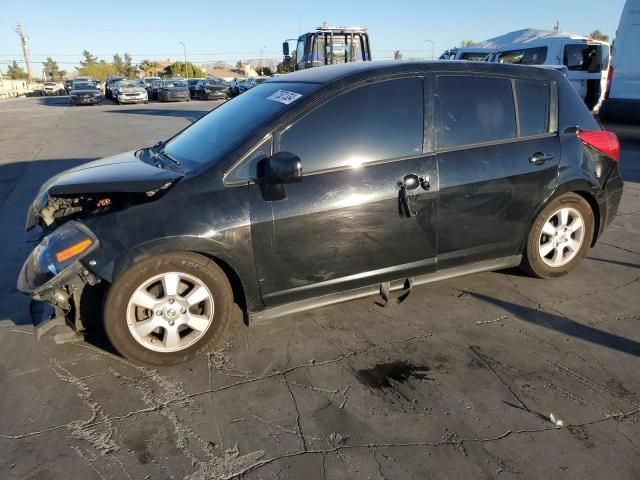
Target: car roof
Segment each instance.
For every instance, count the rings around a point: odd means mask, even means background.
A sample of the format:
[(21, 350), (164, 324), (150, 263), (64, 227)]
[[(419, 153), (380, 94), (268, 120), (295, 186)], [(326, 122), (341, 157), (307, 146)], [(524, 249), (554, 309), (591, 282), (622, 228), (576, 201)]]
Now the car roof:
[(276, 77), (269, 78), (266, 83), (283, 83), (296, 82), (322, 84), (328, 84), (338, 80), (346, 79), (352, 77), (368, 77), (382, 75), (409, 73), (467, 73), (507, 75), (535, 78), (549, 78), (551, 70), (535, 66), (526, 66), (485, 62), (456, 61), (448, 60), (438, 60), (434, 61), (377, 61), (357, 62), (319, 67), (301, 70)]

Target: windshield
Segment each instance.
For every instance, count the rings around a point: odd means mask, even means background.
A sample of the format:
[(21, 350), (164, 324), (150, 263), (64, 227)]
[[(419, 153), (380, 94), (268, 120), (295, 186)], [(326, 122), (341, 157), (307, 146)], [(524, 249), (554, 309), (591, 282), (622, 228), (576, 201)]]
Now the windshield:
[(163, 86), (168, 88), (175, 87), (187, 87), (187, 82), (185, 81), (163, 81)]
[(596, 73), (608, 69), (608, 59), (604, 60), (606, 56), (602, 54), (607, 51), (602, 45), (596, 44), (571, 44), (565, 46), (564, 53), (564, 64), (569, 70), (576, 71), (584, 71), (590, 73)]
[(145, 85), (149, 86), (156, 82), (154, 81), (158, 81), (161, 79), (157, 78), (145, 78), (144, 81)]
[(248, 91), (217, 108), (169, 141), (164, 148), (167, 154), (179, 161), (193, 166), (214, 163), (237, 147), (261, 127), (272, 121), (320, 86), (315, 84), (293, 83), (266, 83)]
[(222, 80), (216, 79), (214, 80), (207, 80), (203, 82), (204, 86), (224, 86), (224, 81)]
[(141, 84), (137, 81), (122, 81), (118, 83), (118, 88), (134, 88), (141, 87)]
[(85, 82), (74, 82), (72, 85), (73, 89), (90, 89), (95, 88), (94, 84), (93, 83)]

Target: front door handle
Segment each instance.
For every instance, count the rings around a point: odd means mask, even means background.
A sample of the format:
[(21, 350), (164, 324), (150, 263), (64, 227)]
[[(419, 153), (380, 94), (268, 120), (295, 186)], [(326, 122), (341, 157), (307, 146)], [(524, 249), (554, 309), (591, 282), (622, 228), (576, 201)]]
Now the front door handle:
[(530, 157), (529, 158), (529, 162), (535, 165), (543, 165), (546, 161), (553, 160), (554, 156), (550, 154), (545, 154), (541, 152), (536, 152)]

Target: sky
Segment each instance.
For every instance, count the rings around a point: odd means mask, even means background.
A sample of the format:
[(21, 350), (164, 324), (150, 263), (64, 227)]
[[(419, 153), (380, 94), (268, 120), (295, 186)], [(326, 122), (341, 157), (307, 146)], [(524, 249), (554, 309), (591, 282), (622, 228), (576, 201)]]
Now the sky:
[(73, 70), (85, 49), (110, 62), (114, 53), (130, 53), (135, 64), (143, 60), (182, 60), (184, 42), (188, 61), (198, 64), (215, 61), (232, 61), (259, 58), (281, 58), (281, 45), (284, 40), (312, 30), (326, 22), (331, 25), (356, 25), (366, 27), (370, 35), (373, 59), (393, 58), (393, 51), (400, 50), (404, 58), (430, 58), (433, 40), (436, 58), (443, 50), (457, 45), (463, 40), (479, 41), (528, 27), (551, 30), (557, 20), (562, 31), (585, 35), (598, 28), (613, 39), (625, 0), (532, 0), (525, 2), (514, 0), (461, 0), (444, 2), (435, 0), (371, 0), (367, 1), (331, 0), (257, 0), (222, 1), (188, 0), (66, 0), (59, 2), (36, 0), (0, 0), (0, 68), (4, 73), (9, 62), (23, 59), (18, 36), (14, 30), (18, 20), (28, 37), (34, 75), (42, 71), (41, 63), (49, 55), (65, 70)]

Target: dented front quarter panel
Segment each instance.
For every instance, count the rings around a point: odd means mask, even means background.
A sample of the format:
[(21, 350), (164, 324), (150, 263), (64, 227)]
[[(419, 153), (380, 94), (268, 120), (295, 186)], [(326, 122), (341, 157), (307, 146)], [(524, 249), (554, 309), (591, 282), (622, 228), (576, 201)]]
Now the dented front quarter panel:
[(184, 179), (162, 198), (151, 203), (135, 205), (109, 215), (86, 219), (84, 223), (94, 232), (101, 242), (101, 248), (94, 251), (83, 260), (86, 266), (99, 277), (109, 282), (114, 282), (122, 272), (141, 259), (155, 255), (177, 250), (201, 253), (232, 269), (241, 281), (249, 311), (264, 308), (258, 288), (251, 237), (247, 185), (227, 189), (220, 180), (221, 175), (205, 174)]

